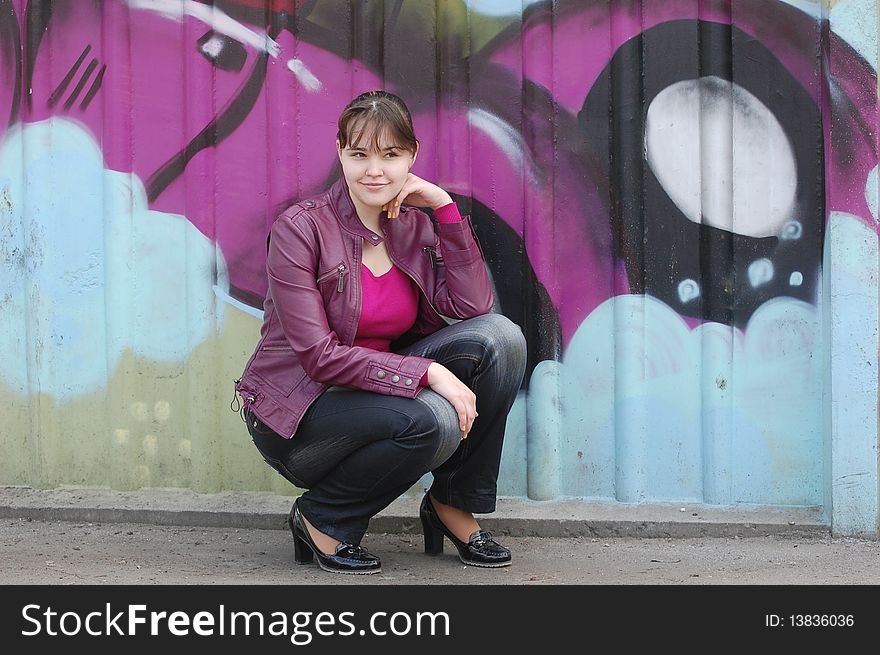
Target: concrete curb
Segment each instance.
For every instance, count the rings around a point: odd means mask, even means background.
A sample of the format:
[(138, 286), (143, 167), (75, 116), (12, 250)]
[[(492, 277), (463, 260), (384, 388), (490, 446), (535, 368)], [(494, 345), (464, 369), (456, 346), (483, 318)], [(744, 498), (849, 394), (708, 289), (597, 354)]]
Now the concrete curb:
[[(657, 503), (631, 504), (574, 499), (551, 501), (533, 501), (516, 498), (501, 498), (494, 514), (478, 516), (482, 527), (500, 535), (548, 537), (623, 537), (646, 538), (744, 537), (774, 534), (807, 535), (830, 534), (830, 528), (820, 508), (804, 507), (784, 508), (740, 505), (724, 507), (685, 503)], [(214, 494), (199, 494), (186, 490), (157, 489), (128, 492), (89, 488), (64, 488), (44, 490), (18, 486), (0, 487), (0, 518), (99, 523), (129, 523), (179, 526), (260, 529), (285, 529), (285, 521), (294, 497), (252, 492), (226, 492)], [(418, 533), (422, 530), (417, 517), (420, 496), (405, 496), (398, 499), (371, 521), (370, 531), (380, 533)]]

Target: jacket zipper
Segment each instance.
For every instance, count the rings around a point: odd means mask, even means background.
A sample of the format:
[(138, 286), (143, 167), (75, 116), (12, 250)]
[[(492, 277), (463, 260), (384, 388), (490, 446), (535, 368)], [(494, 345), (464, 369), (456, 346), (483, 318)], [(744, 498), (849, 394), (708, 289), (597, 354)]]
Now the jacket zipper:
[(318, 283), (330, 278), (334, 275), (338, 275), (337, 293), (342, 293), (343, 289), (343, 284), (346, 267), (344, 263), (340, 263), (336, 268), (318, 277), (316, 281)]
[[(358, 285), (357, 276), (353, 276), (352, 283), (356, 292), (357, 300), (356, 298), (355, 328), (349, 341), (348, 345), (352, 346), (356, 335), (357, 327), (362, 309), (362, 293)], [(340, 264), (336, 270), (320, 277), (326, 278), (338, 271), (339, 279), (337, 287), (337, 291), (341, 293), (343, 284), (343, 275), (345, 271), (345, 264)], [(356, 242), (355, 247), (355, 263), (359, 271), (361, 266), (361, 262), (359, 250), (360, 246)], [(320, 394), (320, 393), (309, 401), (310, 405)], [(293, 439), (296, 433), (290, 435)]]
[[(353, 285), (357, 292), (355, 317), (353, 334), (348, 345), (352, 346), (355, 338), (362, 310), (362, 286), (358, 284), (357, 276), (353, 276)], [(362, 265), (362, 247), (359, 241), (355, 241), (355, 263), (357, 267), (357, 270), (361, 270)]]
[(423, 247), (423, 251), (430, 255), (431, 261), (432, 269), (436, 269), (438, 261), (443, 258), (438, 257), (436, 253), (436, 248), (432, 247)]
[[(389, 257), (393, 263), (409, 277), (413, 280), (420, 290), (425, 298), (430, 308), (439, 316), (441, 316), (440, 312), (436, 309), (432, 302), (422, 285), (405, 267), (401, 266), (392, 254), (392, 250), (389, 241), (386, 246)], [(423, 249), (428, 251), (428, 246)], [(434, 261), (432, 257), (432, 268)]]
[(261, 350), (266, 351), (277, 351), (290, 350), (293, 348), (289, 345), (285, 346), (280, 345), (278, 346), (265, 346), (261, 347)]
[(339, 275), (337, 287), (337, 293), (342, 293), (343, 289), (343, 277), (345, 270), (345, 264), (340, 264), (338, 268), (338, 275)]
[[(337, 292), (340, 293), (343, 291), (343, 277), (346, 271), (346, 267), (344, 263), (340, 263), (334, 270), (324, 274), (318, 278), (317, 282), (320, 282), (330, 277), (334, 274), (338, 274), (339, 278), (337, 286)], [(358, 292), (355, 327), (357, 325), (361, 310), (361, 294)], [(355, 247), (355, 262), (360, 269), (358, 258), (357, 244)], [(354, 339), (354, 334), (350, 341), (349, 346), (353, 345)], [(353, 284), (357, 287), (357, 282), (353, 279)], [(316, 396), (310, 400), (309, 404), (315, 400)], [(296, 433), (290, 435), (293, 439)]]
[[(355, 311), (354, 332), (357, 333), (357, 326), (358, 322), (361, 318), (361, 294), (358, 285), (357, 276), (352, 276), (351, 282), (356, 292), (357, 298), (357, 302), (355, 306)], [(335, 270), (325, 274), (318, 278), (318, 282), (329, 277), (335, 273), (339, 273), (339, 282), (336, 286), (336, 291), (342, 294), (342, 277), (345, 273), (345, 264), (340, 264)], [(354, 263), (360, 271), (360, 259), (358, 256), (358, 245), (355, 243), (354, 252)], [(352, 335), (348, 345), (350, 346), (354, 344), (354, 340), (355, 334)], [(311, 399), (308, 404), (311, 405), (320, 394), (320, 391), (318, 395)], [(296, 432), (289, 436), (292, 440), (296, 435)]]

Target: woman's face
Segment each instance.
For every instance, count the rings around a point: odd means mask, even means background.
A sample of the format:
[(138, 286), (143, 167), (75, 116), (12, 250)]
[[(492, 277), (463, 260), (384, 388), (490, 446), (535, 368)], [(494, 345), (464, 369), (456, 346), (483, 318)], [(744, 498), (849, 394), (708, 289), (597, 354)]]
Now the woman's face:
[(337, 140), (336, 144), (344, 175), (352, 199), (359, 214), (363, 211), (371, 213), (381, 211), (382, 206), (394, 199), (403, 187), (410, 169), (415, 161), (415, 154), (406, 150), (386, 131), (378, 138), (378, 149), (375, 139), (371, 138), (354, 141), (350, 139), (347, 147), (342, 147)]

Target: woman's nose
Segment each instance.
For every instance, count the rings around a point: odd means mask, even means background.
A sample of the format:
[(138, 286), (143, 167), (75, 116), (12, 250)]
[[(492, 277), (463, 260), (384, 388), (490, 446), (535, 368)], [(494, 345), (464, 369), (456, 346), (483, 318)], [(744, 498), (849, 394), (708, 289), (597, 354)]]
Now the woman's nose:
[(367, 167), (366, 174), (373, 177), (381, 176), (383, 173), (382, 163), (380, 159), (374, 157), (370, 157), (367, 162)]

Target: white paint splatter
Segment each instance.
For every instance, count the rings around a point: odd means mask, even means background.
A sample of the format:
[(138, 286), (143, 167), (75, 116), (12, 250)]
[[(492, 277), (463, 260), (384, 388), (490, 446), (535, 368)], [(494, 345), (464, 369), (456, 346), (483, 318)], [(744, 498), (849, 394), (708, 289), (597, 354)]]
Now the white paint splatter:
[(773, 263), (769, 259), (761, 258), (751, 263), (748, 268), (748, 273), (749, 281), (752, 287), (756, 288), (765, 284), (772, 280), (775, 272)]
[(192, 0), (127, 0), (129, 6), (134, 9), (150, 11), (172, 20), (182, 21), (185, 16), (190, 16), (208, 25), (212, 30), (230, 37), (242, 43), (248, 44), (260, 51), (265, 52), (276, 59), (281, 53), (281, 46), (264, 32), (260, 33), (255, 32), (229, 16), (215, 6), (203, 4)]
[(790, 275), (789, 282), (790, 286), (794, 287), (798, 287), (802, 285), (803, 281), (803, 274), (799, 272), (795, 271)]
[(699, 297), (700, 295), (700, 288), (698, 283), (692, 279), (685, 279), (678, 284), (678, 294), (682, 303), (686, 303)]
[(201, 48), (202, 52), (213, 59), (219, 56), (223, 48), (223, 43), (220, 38), (214, 35), (202, 44)]
[(803, 233), (803, 225), (798, 221), (788, 221), (783, 227), (780, 238), (784, 240), (795, 240), (800, 239)]
[(645, 141), (647, 161), (658, 180), (675, 204), (689, 220), (747, 236), (761, 237), (778, 235), (794, 208), (797, 185), (797, 174), (794, 152), (784, 130), (772, 112), (757, 98), (743, 87), (714, 76), (674, 83), (654, 97), (647, 114)]
[(311, 72), (303, 61), (299, 59), (290, 59), (287, 63), (288, 70), (291, 70), (303, 86), (303, 87), (312, 92), (322, 89), (322, 82)]

